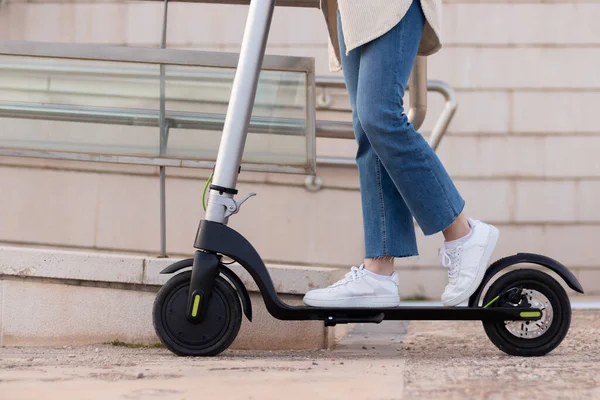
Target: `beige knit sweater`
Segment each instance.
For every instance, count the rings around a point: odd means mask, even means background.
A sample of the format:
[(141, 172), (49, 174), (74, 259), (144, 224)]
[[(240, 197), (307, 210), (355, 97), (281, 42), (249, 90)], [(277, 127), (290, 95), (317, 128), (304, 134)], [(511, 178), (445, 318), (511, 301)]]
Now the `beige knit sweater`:
[[(341, 71), (337, 33), (337, 25), (336, 12), (339, 7), (347, 52), (384, 34), (395, 26), (403, 17), (411, 5), (413, 0), (320, 0), (321, 8), (326, 20), (329, 34), (329, 66), (331, 71)], [(420, 2), (426, 18), (426, 22), (418, 54), (424, 56), (432, 55), (441, 48), (441, 34), (442, 0), (414, 0)]]

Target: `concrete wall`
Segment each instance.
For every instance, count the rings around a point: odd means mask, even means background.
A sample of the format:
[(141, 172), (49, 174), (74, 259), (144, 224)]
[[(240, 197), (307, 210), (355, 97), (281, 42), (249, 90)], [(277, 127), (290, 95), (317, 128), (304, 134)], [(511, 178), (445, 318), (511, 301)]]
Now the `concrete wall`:
[[(540, 0), (526, 2), (446, 0), (444, 14), (445, 49), (429, 59), (429, 78), (444, 80), (456, 89), (460, 108), (438, 152), (466, 199), (469, 214), (497, 224), (503, 231), (498, 256), (521, 251), (542, 252), (556, 258), (575, 270), (587, 291), (600, 293), (600, 262), (595, 254), (595, 243), (600, 231), (600, 213), (596, 204), (600, 190), (600, 165), (596, 156), (600, 148), (600, 132), (595, 118), (600, 99), (600, 79), (596, 73), (600, 55), (600, 3), (576, 1), (551, 2)], [(1, 158), (0, 179), (2, 183), (0, 241), (13, 244), (68, 247), (153, 254), (158, 251), (158, 182), (156, 169)], [(304, 177), (262, 174), (243, 174), (239, 192), (258, 192), (231, 221), (233, 226), (249, 237), (266, 260), (279, 263), (342, 266), (359, 262), (363, 252), (359, 193), (355, 169), (321, 168), (325, 189), (311, 194), (302, 187)], [(162, 5), (148, 2), (23, 2), (9, 0), (0, 10), (0, 38), (154, 46), (159, 42)], [(169, 47), (238, 51), (247, 7), (173, 4), (170, 9)], [(267, 53), (315, 56), (318, 75), (328, 75), (325, 28), (318, 10), (277, 9)], [(206, 171), (171, 170), (168, 181), (168, 250), (173, 254), (189, 254), (200, 212), (199, 201)], [(421, 257), (397, 261), (403, 275), (403, 295), (422, 294), (436, 298), (443, 288), (446, 271), (438, 267), (437, 248), (441, 239), (438, 235), (421, 239)], [(354, 144), (319, 141), (319, 154), (352, 156)], [(428, 134), (443, 105), (438, 96), (430, 95), (430, 111), (422, 133)], [(334, 97), (343, 107), (347, 102), (343, 95)], [(320, 119), (333, 114), (320, 111)]]

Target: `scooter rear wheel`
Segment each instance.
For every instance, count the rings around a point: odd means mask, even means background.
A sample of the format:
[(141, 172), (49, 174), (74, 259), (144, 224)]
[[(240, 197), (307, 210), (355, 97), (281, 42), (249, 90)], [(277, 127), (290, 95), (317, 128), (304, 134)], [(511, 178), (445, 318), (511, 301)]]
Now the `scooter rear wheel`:
[(507, 273), (492, 284), (484, 297), (483, 304), (492, 307), (519, 307), (526, 308), (531, 307), (540, 309), (543, 315), (540, 319), (532, 321), (484, 321), (483, 325), (487, 335), (494, 345), (507, 354), (517, 356), (542, 356), (554, 350), (564, 339), (570, 327), (571, 315), (571, 310), (569, 298), (562, 286), (549, 275), (540, 271), (531, 269), (519, 269)]
[(234, 341), (241, 327), (242, 313), (239, 298), (234, 288), (224, 279), (220, 276), (216, 277), (207, 309), (203, 320), (198, 323), (192, 323), (186, 317), (186, 311), (191, 271), (186, 271), (175, 276), (162, 286), (155, 299), (153, 310), (153, 322), (156, 333), (163, 344), (174, 353), (180, 356), (215, 356), (227, 349)]

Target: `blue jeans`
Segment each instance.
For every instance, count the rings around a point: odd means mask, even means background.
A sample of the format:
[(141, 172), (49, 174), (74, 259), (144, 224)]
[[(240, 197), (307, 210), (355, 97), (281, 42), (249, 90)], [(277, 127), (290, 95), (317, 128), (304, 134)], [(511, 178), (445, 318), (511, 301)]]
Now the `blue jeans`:
[(415, 61), (425, 21), (419, 0), (415, 0), (404, 18), (392, 29), (380, 37), (353, 50), (346, 55), (340, 15), (338, 10), (338, 31), (342, 66), (351, 104), (354, 132), (358, 145), (356, 160), (358, 167), (362, 206), (366, 258), (375, 258), (383, 256), (406, 257), (418, 254), (413, 216), (425, 235), (437, 233), (448, 227), (462, 211), (465, 203), (436, 154), (423, 137), (416, 131), (404, 112), (403, 99), (411, 71)]

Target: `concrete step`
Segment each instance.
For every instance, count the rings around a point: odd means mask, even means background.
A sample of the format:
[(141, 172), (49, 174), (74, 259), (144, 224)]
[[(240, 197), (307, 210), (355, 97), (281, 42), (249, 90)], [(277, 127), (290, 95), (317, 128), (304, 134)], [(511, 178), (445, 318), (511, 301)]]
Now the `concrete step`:
[[(169, 277), (159, 275), (160, 270), (179, 259), (158, 259), (149, 257), (7, 247), (0, 247), (0, 345), (7, 346), (50, 345), (74, 345), (110, 342), (117, 340), (128, 343), (158, 343), (152, 324), (152, 306), (157, 290)], [(346, 327), (325, 328), (321, 321), (280, 321), (272, 318), (266, 309), (256, 286), (248, 274), (235, 267), (250, 293), (253, 309), (253, 323), (244, 318), (240, 332), (231, 349), (258, 349), (265, 350), (326, 348), (332, 344), (336, 334), (340, 335)], [(283, 265), (268, 265), (273, 282), (282, 300), (290, 304), (300, 304), (302, 297), (310, 288), (328, 285), (339, 277), (338, 269), (313, 267), (295, 267)]]

